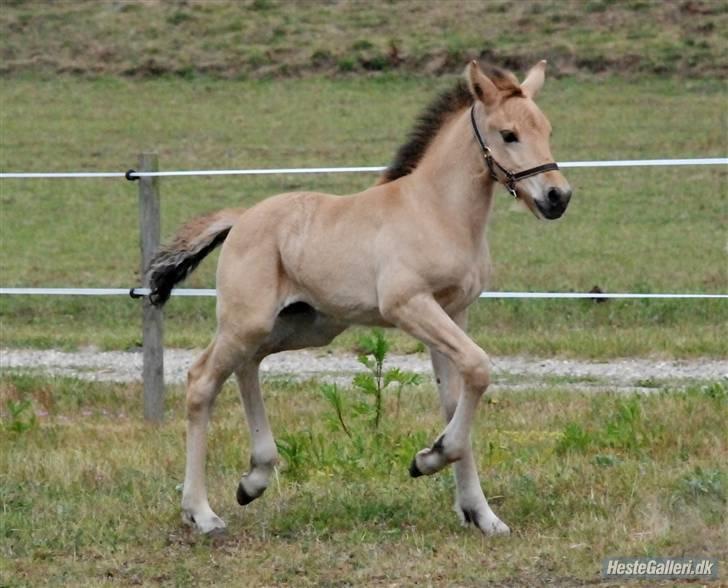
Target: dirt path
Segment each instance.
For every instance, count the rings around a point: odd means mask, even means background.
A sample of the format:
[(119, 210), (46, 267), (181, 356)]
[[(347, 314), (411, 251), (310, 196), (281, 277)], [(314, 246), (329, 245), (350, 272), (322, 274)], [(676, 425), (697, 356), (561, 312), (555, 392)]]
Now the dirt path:
[[(728, 378), (728, 360), (704, 359), (681, 360), (617, 359), (601, 362), (567, 359), (544, 359), (524, 357), (494, 357), (493, 361), (495, 372), (494, 384), (496, 388), (529, 387), (556, 384), (564, 387), (597, 391), (616, 388), (626, 391), (647, 391), (663, 385), (682, 386), (694, 380), (714, 380)], [(28, 371), (100, 381), (119, 382), (139, 381), (141, 377), (142, 356), (140, 352), (101, 352), (94, 350), (71, 352), (50, 350), (0, 349), (0, 370)], [(261, 366), (264, 377), (278, 377), (340, 379), (348, 380), (352, 374), (362, 369), (353, 354), (318, 351), (298, 351), (277, 354), (266, 359)], [(165, 353), (165, 380), (171, 383), (185, 382), (186, 371), (200, 351), (167, 349)], [(392, 355), (387, 365), (429, 375), (430, 365), (426, 354)]]

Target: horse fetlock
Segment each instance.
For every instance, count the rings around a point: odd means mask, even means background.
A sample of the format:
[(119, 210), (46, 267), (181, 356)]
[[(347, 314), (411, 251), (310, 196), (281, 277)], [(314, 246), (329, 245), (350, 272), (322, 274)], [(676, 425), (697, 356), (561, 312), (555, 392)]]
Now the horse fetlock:
[(196, 510), (183, 508), (182, 513), (182, 520), (184, 524), (192, 527), (199, 532), (207, 535), (225, 532), (226, 526), (225, 522), (212, 511), (209, 506), (205, 509), (200, 509)]
[(463, 526), (472, 525), (482, 532), (485, 536), (505, 535), (510, 534), (510, 528), (496, 516), (485, 501), (479, 504), (473, 504), (457, 502), (455, 506), (455, 510)]

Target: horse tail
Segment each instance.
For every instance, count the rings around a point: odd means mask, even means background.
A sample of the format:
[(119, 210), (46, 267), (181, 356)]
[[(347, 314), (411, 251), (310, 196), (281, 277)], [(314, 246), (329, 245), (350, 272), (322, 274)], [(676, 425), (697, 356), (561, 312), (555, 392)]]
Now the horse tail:
[(204, 258), (225, 240), (230, 230), (239, 218), (244, 209), (225, 209), (195, 218), (183, 225), (177, 232), (170, 243), (161, 247), (150, 262), (146, 271), (150, 289), (149, 300), (156, 306), (161, 306), (168, 300), (175, 285), (184, 280), (199, 264)]

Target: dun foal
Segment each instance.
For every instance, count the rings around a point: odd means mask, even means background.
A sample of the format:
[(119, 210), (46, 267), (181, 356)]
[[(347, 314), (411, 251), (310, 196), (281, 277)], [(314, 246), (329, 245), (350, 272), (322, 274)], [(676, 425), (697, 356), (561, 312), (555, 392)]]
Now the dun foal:
[(565, 212), (572, 191), (553, 161), (549, 146), (550, 124), (533, 100), (544, 83), (545, 61), (534, 66), (520, 85), (511, 73), (491, 68), (485, 75), (476, 62), (468, 64), (463, 79), (428, 108), (376, 186), (346, 198), (311, 192), (286, 193), (267, 199), (249, 209), (227, 209), (194, 220), (182, 227), (169, 245), (161, 249), (150, 265), (152, 303), (164, 304), (175, 284), (184, 279), (210, 251), (222, 243), (217, 273), (217, 334), (189, 371), (187, 395), (187, 457), (182, 506), (184, 520), (206, 534), (226, 527), (208, 504), (205, 480), (206, 440), (211, 407), (225, 379), (235, 373), (253, 442), (250, 469), (239, 482), (236, 499), (242, 506), (263, 495), (278, 456), (259, 387), (259, 364), (264, 357), (279, 351), (326, 345), (351, 324), (399, 327), (429, 347), (446, 426), (432, 446), (416, 453), (409, 469), (413, 477), (432, 474), (453, 463), (456, 482), (456, 511), (464, 523), (471, 523), (486, 534), (509, 533), (509, 529), (491, 510), (481, 488), (470, 443), (471, 424), (480, 398), (490, 383), (491, 367), (488, 355), (465, 334), (467, 310), (483, 290), (489, 273), (489, 258), (485, 232), (496, 183), (501, 183), (539, 218), (557, 219)]

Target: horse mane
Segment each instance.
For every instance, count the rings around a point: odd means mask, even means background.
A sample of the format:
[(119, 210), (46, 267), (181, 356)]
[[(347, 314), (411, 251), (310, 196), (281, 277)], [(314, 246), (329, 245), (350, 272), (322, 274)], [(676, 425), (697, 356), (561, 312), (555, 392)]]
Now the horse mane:
[[(419, 116), (405, 143), (397, 151), (393, 161), (384, 172), (379, 182), (381, 184), (387, 183), (409, 174), (416, 168), (434, 138), (451, 115), (472, 105), (473, 98), (464, 79), (460, 78), (454, 86), (446, 90), (436, 97)], [(496, 67), (486, 66), (485, 73), (498, 89), (504, 94), (503, 99), (515, 96), (523, 96), (522, 91), (516, 77), (510, 72)]]

